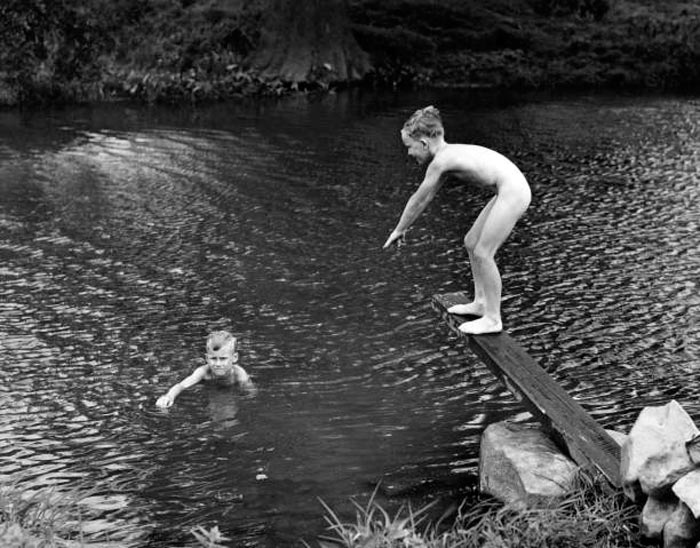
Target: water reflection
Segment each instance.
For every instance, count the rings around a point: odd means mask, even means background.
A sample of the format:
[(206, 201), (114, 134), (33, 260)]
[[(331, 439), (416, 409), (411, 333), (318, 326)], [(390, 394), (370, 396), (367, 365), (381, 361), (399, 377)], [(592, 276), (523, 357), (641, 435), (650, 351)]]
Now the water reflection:
[[(431, 294), (471, 287), (460, 240), (488, 196), (449, 182), (409, 235), (409, 245), (396, 252), (381, 252), (381, 245), (422, 174), (406, 162), (397, 133), (403, 121), (417, 106), (435, 102), (445, 114), (448, 140), (478, 142), (511, 156), (528, 176), (535, 195), (531, 209), (499, 256), (504, 280), (504, 319), (509, 330), (605, 427), (625, 428), (644, 405), (662, 404), (674, 397), (697, 416), (697, 388), (688, 379), (698, 371), (698, 249), (699, 101), (686, 98), (567, 97), (503, 102), (442, 95), (366, 97), (341, 94), (320, 100), (216, 106), (196, 111), (108, 107), (26, 115), (0, 113), (0, 368), (0, 472), (21, 478), (28, 488), (90, 486), (85, 504), (95, 521), (93, 535), (135, 545), (166, 546), (192, 543), (186, 528), (217, 523), (236, 545), (287, 546), (318, 533), (324, 525), (317, 496), (344, 514), (352, 513), (349, 496), (368, 496), (380, 482), (387, 505), (441, 498), (443, 508), (473, 489), (480, 434), (486, 424), (506, 417), (530, 420), (506, 390), (438, 321), (428, 302)], [(154, 409), (155, 397), (200, 362), (206, 332), (229, 326), (241, 337), (241, 360), (260, 389), (254, 399), (202, 386), (183, 393), (168, 414)]]

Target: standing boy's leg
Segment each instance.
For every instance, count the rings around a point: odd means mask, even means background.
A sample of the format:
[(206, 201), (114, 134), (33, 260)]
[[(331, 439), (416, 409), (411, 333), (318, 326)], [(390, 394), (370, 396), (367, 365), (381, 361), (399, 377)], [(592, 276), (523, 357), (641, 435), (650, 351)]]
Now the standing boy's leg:
[(474, 298), (472, 303), (455, 305), (447, 309), (449, 313), (464, 315), (475, 315), (480, 316), (484, 314), (485, 295), (482, 281), (473, 266), (474, 262), (473, 254), (482, 232), (484, 225), (495, 202), (498, 196), (497, 195), (492, 197), (479, 214), (465, 237), (464, 242), (468, 254), (474, 285)]
[(478, 334), (500, 332), (502, 328), (500, 309), (502, 284), (500, 274), (494, 258), (497, 251), (512, 231), (516, 223), (529, 204), (529, 199), (525, 201), (518, 196), (508, 198), (502, 195), (498, 195), (486, 218), (477, 243), (472, 254), (472, 268), (482, 285), (485, 297), (483, 317), (464, 323), (458, 327), (463, 332), (471, 334)]

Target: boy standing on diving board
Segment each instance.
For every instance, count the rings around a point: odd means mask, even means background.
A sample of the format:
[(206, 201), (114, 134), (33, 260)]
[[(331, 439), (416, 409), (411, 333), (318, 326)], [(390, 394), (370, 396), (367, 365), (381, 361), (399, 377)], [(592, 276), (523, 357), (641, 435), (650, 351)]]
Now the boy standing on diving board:
[(460, 331), (469, 334), (496, 333), (502, 331), (500, 304), (502, 287), (501, 278), (494, 258), (497, 251), (512, 231), (517, 221), (525, 212), (531, 201), (531, 190), (522, 172), (506, 157), (490, 149), (476, 145), (458, 144), (448, 144), (444, 139), (444, 130), (438, 109), (430, 105), (415, 112), (406, 122), (401, 131), (401, 137), (409, 155), (422, 165), (428, 163), (425, 176), (421, 184), (409, 199), (395, 229), (382, 247), (387, 248), (393, 243), (402, 241), (405, 233), (434, 197), (448, 175), (462, 182), (474, 183), (492, 190), (496, 193), (482, 210), (464, 240), (473, 274), (474, 288), (474, 299), (472, 303), (455, 305), (448, 309), (449, 313), (480, 316), (480, 318), (462, 323), (459, 327)]

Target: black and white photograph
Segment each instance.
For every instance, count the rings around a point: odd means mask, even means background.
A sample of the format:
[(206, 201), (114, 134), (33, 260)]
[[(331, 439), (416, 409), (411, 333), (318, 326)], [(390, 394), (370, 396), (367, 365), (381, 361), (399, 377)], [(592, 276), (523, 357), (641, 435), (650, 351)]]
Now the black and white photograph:
[(0, 548), (700, 548), (700, 0), (0, 0)]

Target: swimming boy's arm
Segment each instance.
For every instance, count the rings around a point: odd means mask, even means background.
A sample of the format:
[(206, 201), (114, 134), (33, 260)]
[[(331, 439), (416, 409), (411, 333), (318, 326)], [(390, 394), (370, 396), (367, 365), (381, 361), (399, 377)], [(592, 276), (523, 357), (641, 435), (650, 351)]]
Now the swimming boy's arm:
[(194, 372), (184, 379), (171, 387), (166, 394), (157, 399), (156, 406), (163, 408), (171, 407), (178, 395), (184, 390), (200, 382), (205, 376), (207, 372), (208, 366), (204, 365), (197, 368)]
[(406, 231), (421, 214), (432, 200), (441, 186), (443, 178), (442, 177), (443, 170), (440, 164), (434, 160), (428, 167), (424, 179), (417, 189), (408, 200), (398, 223), (383, 246), (383, 248), (389, 247), (393, 242), (402, 238)]

